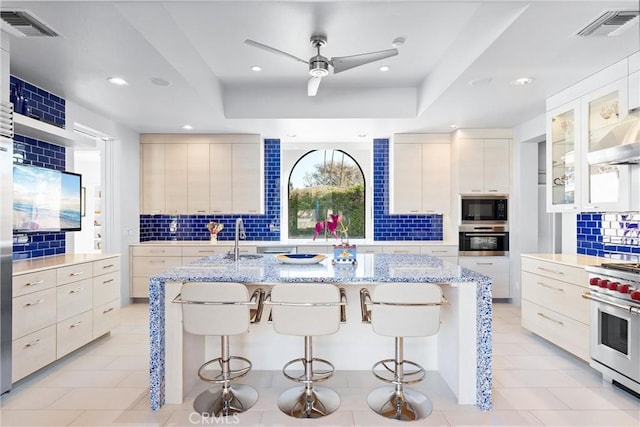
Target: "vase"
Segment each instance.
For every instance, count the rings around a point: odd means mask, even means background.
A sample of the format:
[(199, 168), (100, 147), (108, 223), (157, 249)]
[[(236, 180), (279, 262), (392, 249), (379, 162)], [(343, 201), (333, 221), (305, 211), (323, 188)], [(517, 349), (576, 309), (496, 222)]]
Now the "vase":
[(210, 237), (210, 244), (217, 244), (217, 235), (215, 234), (211, 234)]

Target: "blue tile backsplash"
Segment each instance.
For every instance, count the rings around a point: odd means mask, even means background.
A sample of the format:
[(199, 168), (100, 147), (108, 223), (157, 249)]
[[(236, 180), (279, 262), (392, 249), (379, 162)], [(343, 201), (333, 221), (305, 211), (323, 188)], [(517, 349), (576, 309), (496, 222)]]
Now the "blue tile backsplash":
[(66, 103), (65, 99), (59, 97), (14, 76), (10, 76), (10, 93), (14, 96), (16, 89), (20, 88), (23, 97), (27, 100), (30, 108), (29, 112), (25, 111), (18, 111), (18, 106), (14, 103), (14, 111), (21, 114), (44, 121), (50, 124), (61, 128), (65, 128), (66, 122)]
[(580, 254), (627, 259), (634, 261), (640, 260), (640, 212), (628, 212), (626, 213), (580, 213), (577, 217), (577, 252)]

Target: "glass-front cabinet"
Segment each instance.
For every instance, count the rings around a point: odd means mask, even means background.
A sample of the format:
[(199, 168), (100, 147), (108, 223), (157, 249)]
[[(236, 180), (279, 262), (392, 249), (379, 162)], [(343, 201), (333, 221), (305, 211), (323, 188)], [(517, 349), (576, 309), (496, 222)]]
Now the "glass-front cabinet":
[(580, 101), (576, 100), (550, 111), (547, 115), (547, 137), (548, 137), (546, 154), (547, 172), (547, 211), (554, 212), (576, 211), (580, 205), (580, 194), (581, 151), (579, 134), (581, 129), (580, 122)]
[[(582, 114), (584, 118), (582, 125), (583, 144), (588, 152), (609, 148), (620, 142), (613, 138), (606, 137), (628, 113), (627, 96), (627, 79), (620, 80), (582, 97)], [(597, 164), (593, 165), (588, 164), (586, 152), (583, 163), (582, 184), (582, 211), (625, 210), (629, 205), (629, 167), (625, 165)]]

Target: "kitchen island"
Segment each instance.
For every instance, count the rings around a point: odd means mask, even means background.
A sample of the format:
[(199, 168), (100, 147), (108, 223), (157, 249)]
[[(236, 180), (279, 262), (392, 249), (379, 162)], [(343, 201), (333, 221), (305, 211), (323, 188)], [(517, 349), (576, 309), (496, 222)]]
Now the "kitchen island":
[[(150, 407), (156, 411), (165, 403), (181, 403), (184, 395), (197, 383), (197, 368), (208, 358), (217, 357), (216, 339), (210, 340), (184, 333), (181, 324), (180, 305), (171, 303), (184, 281), (239, 282), (246, 284), (250, 292), (259, 286), (265, 290), (277, 283), (302, 283), (317, 282), (332, 283), (345, 289), (347, 296), (347, 320), (336, 334), (317, 338), (317, 350), (321, 357), (331, 360), (338, 370), (369, 370), (375, 361), (390, 357), (394, 352), (393, 341), (373, 333), (371, 326), (361, 322), (359, 294), (360, 288), (386, 282), (427, 282), (440, 284), (450, 304), (442, 308), (440, 332), (435, 336), (405, 340), (405, 355), (424, 366), (425, 370), (437, 370), (456, 396), (459, 404), (475, 404), (483, 410), (490, 410), (492, 376), (491, 279), (472, 271), (427, 255), (357, 254), (357, 265), (332, 264), (330, 255), (321, 263), (309, 265), (285, 265), (271, 255), (235, 261), (224, 255), (214, 255), (150, 278)], [(255, 369), (280, 370), (285, 362), (300, 355), (302, 344), (294, 338), (277, 335), (267, 320), (268, 308), (261, 323), (252, 325), (248, 334), (233, 337), (231, 341), (232, 353), (240, 353), (251, 360)]]

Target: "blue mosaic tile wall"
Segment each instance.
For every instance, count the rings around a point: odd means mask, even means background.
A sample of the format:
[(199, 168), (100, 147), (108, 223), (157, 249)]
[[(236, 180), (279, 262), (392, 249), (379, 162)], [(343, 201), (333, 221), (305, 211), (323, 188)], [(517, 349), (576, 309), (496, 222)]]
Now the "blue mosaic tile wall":
[(389, 139), (374, 139), (373, 146), (373, 180), (373, 215), (374, 241), (443, 240), (443, 222), (442, 215), (389, 215)]
[(581, 254), (624, 259), (635, 261), (640, 261), (640, 212), (628, 212), (626, 213), (580, 213), (577, 217), (577, 253)]
[(18, 113), (30, 116), (61, 128), (65, 128), (66, 122), (66, 100), (20, 79), (14, 76), (10, 76), (10, 92), (13, 98), (14, 90), (18, 87), (22, 87), (22, 94), (28, 101), (30, 108), (30, 112), (26, 114), (22, 111), (17, 111), (14, 103), (14, 110)]
[[(265, 215), (259, 215), (140, 215), (140, 241), (171, 240), (209, 240), (209, 233), (205, 225), (210, 221), (224, 223), (224, 228), (218, 235), (218, 240), (234, 240), (235, 222), (238, 217), (242, 217), (246, 233), (246, 240), (259, 241), (280, 241), (280, 139), (264, 139), (264, 149)], [(175, 233), (170, 233), (170, 225), (173, 220), (177, 221), (178, 227)]]
[[(66, 151), (64, 147), (20, 135), (14, 135), (14, 159), (21, 159), (22, 163), (57, 170), (65, 170), (65, 165)], [(65, 232), (48, 232), (46, 233), (39, 233), (27, 234), (28, 242), (18, 244), (14, 239), (13, 248), (13, 259), (15, 260), (39, 257), (66, 253)]]

